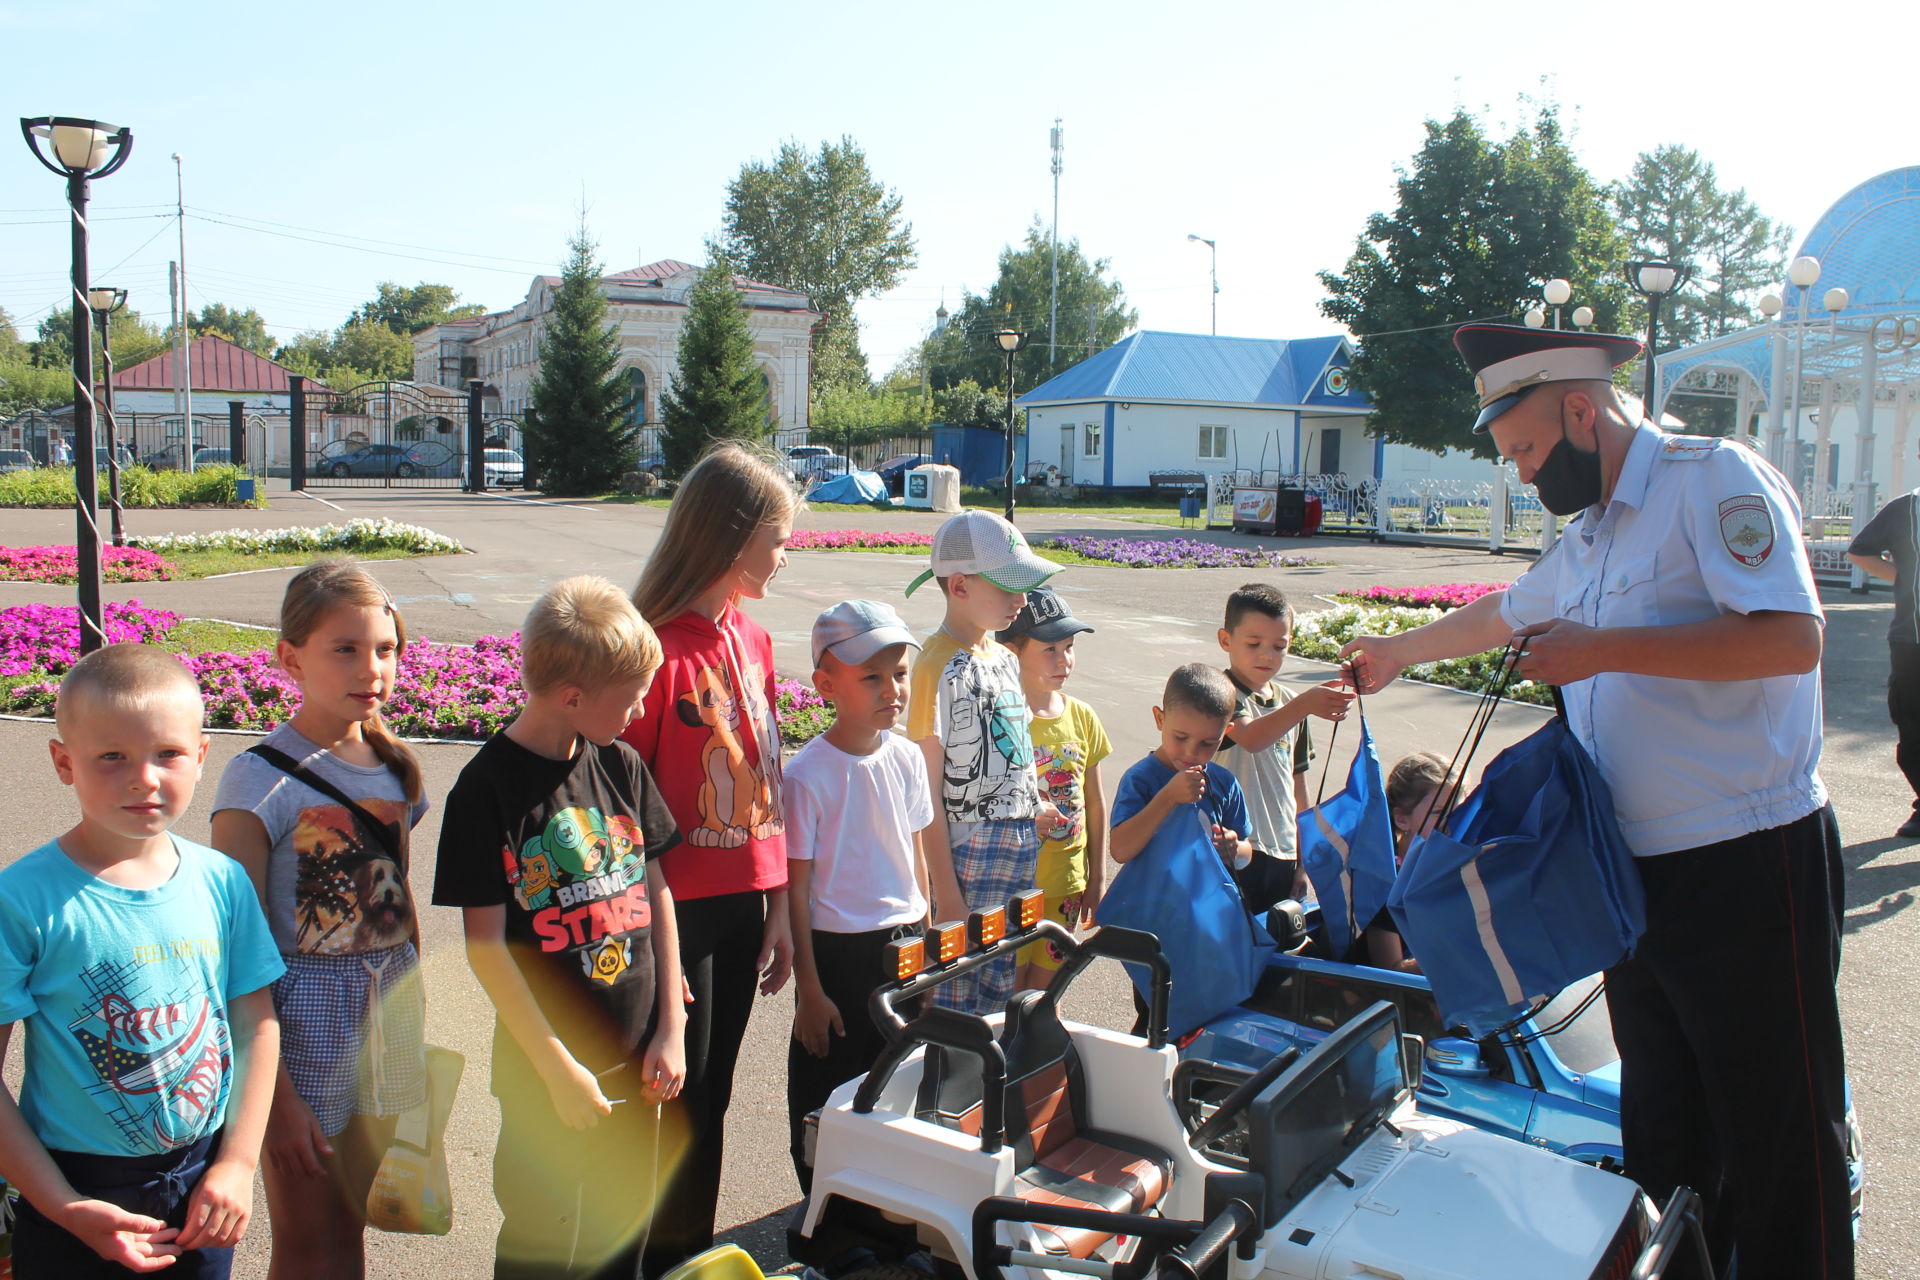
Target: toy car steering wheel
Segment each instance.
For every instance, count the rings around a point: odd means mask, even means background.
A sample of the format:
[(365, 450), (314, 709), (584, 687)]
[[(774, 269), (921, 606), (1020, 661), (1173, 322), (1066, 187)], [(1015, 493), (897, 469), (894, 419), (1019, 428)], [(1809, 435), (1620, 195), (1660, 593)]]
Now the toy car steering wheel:
[(1189, 1146), (1197, 1151), (1224, 1136), (1233, 1129), (1240, 1116), (1258, 1095), (1301, 1056), (1299, 1047), (1289, 1047), (1232, 1090), (1210, 1117), (1195, 1129), (1188, 1137)]

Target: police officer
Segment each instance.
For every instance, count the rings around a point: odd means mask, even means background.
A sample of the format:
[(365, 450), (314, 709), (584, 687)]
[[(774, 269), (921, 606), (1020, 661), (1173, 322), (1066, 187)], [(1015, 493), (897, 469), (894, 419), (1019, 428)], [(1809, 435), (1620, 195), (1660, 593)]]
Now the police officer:
[(1823, 622), (1794, 496), (1774, 469), (1734, 441), (1667, 435), (1625, 408), (1609, 378), (1641, 349), (1632, 337), (1472, 324), (1457, 331), (1454, 344), (1476, 375), (1478, 421), (1551, 513), (1572, 518), (1559, 542), (1508, 588), (1397, 637), (1360, 636), (1347, 646), (1362, 693), (1373, 693), (1410, 665), (1524, 643), (1518, 674), (1562, 687), (1570, 728), (1605, 776), (1647, 892), (1647, 929), (1633, 956), (1607, 973), (1608, 1002), (1622, 1062), (1622, 1126), (1627, 1170), (1659, 1201), (1682, 1184), (1702, 1193), (1721, 1275), (1736, 1257), (1738, 1280), (1838, 1280), (1853, 1276), (1841, 1032), (1836, 998), (1842, 871), (1837, 827), (1817, 768), (1823, 740), (1819, 665)]

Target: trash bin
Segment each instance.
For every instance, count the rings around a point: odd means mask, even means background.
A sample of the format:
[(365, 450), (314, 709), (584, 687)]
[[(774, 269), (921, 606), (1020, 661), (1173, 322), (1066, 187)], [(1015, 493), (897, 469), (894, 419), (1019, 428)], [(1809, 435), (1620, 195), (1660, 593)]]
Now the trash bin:
[(1179, 515), (1184, 520), (1197, 519), (1201, 513), (1201, 496), (1196, 492), (1188, 491), (1183, 493), (1179, 501)]
[(256, 483), (253, 477), (244, 477), (236, 480), (236, 500), (242, 503), (251, 503), (255, 501), (256, 493)]

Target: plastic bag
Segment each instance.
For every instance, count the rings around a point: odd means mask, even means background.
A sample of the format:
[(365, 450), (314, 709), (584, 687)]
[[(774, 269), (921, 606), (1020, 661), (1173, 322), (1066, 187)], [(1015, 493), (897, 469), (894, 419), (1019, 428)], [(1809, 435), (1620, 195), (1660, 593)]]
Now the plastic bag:
[(450, 1114), (464, 1066), (464, 1057), (456, 1052), (428, 1044), (426, 1048), (427, 1095), (424, 1102), (399, 1116), (392, 1140), (369, 1189), (366, 1206), (367, 1222), (383, 1231), (444, 1236), (452, 1226), (452, 1205), (444, 1142)]

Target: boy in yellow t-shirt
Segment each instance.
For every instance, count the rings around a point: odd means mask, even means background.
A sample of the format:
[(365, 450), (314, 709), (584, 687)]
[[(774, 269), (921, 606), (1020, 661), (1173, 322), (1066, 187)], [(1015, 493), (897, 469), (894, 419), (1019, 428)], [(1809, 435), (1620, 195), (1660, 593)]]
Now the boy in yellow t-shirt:
[[(1043, 828), (1035, 883), (1046, 894), (1045, 913), (1072, 931), (1091, 922), (1104, 887), (1109, 812), (1098, 765), (1112, 750), (1099, 717), (1087, 704), (1061, 691), (1075, 666), (1074, 637), (1095, 629), (1075, 617), (1051, 587), (1030, 589), (1020, 615), (995, 637), (1018, 655), (1021, 683), (1031, 716), (1029, 729), (1041, 794), (1059, 810), (1060, 817), (1050, 829)], [(1019, 987), (1046, 988), (1064, 959), (1051, 942), (1038, 941), (1020, 950)]]

